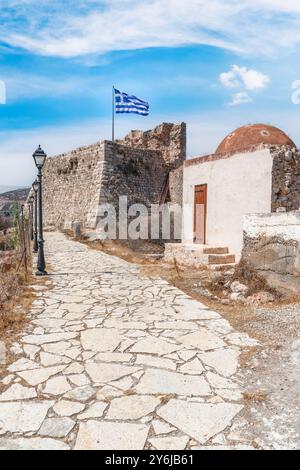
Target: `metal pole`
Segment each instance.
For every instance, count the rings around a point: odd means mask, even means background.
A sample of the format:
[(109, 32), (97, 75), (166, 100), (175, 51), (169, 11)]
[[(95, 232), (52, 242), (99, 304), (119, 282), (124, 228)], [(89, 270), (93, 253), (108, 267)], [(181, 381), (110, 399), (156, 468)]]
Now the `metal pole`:
[(30, 216), (29, 220), (30, 226), (30, 240), (33, 241), (34, 239), (33, 222), (33, 200), (30, 204)]
[(112, 142), (116, 141), (115, 140), (115, 89), (113, 85), (112, 92)]
[(36, 275), (38, 276), (42, 276), (48, 274), (45, 270), (46, 267), (44, 254), (44, 250), (43, 227), (42, 204), (42, 171), (40, 167), (38, 170), (38, 176), (39, 188), (38, 192), (39, 214), (39, 228), (38, 249), (38, 253), (37, 270)]
[(38, 191), (35, 191), (34, 210), (34, 241), (33, 252), (36, 253), (38, 252)]
[(27, 255), (26, 236), (25, 232), (24, 215), (24, 208), (22, 204), (21, 209), (21, 228), (22, 236), (24, 259), (25, 275), (27, 280), (27, 271), (28, 273), (27, 264)]

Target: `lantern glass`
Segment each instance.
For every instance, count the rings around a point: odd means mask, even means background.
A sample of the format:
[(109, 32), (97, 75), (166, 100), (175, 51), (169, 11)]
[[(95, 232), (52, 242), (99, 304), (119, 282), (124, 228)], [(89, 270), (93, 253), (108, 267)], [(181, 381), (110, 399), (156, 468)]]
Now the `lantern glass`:
[(35, 163), (35, 164), (38, 169), (42, 169), (45, 163), (46, 158), (47, 156), (40, 146), (39, 146), (37, 150), (34, 152), (33, 156)]
[(34, 191), (37, 192), (39, 188), (39, 183), (36, 179), (36, 182), (35, 180), (32, 186)]

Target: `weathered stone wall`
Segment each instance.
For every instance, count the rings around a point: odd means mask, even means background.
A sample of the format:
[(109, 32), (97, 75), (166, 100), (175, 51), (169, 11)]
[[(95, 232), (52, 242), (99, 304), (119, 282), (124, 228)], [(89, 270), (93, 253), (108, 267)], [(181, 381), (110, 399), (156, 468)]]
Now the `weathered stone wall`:
[(43, 172), (44, 223), (46, 228), (71, 228), (73, 221), (78, 221), (82, 226), (89, 227), (94, 227), (96, 222), (97, 207), (99, 199), (104, 159), (105, 144), (100, 142), (94, 145), (79, 148), (68, 153), (47, 159)]
[[(182, 162), (185, 157), (185, 125), (162, 124), (152, 131), (144, 133), (133, 130), (139, 134), (134, 137), (126, 137), (123, 142), (127, 145), (107, 141), (99, 142), (94, 145), (79, 148), (68, 153), (47, 159), (43, 172), (44, 178), (43, 192), (44, 202), (44, 220), (46, 228), (70, 228), (76, 220), (84, 228), (95, 228), (97, 221), (97, 213), (98, 205), (104, 203), (111, 203), (118, 208), (119, 196), (127, 196), (128, 204), (139, 203), (148, 206), (159, 203), (166, 178), (170, 171)], [(182, 188), (180, 180), (181, 170), (173, 172), (170, 178), (172, 182), (172, 202), (180, 201)]]
[(107, 141), (105, 143), (104, 161), (101, 190), (99, 202), (104, 203), (108, 202), (118, 206), (119, 196), (127, 196), (129, 204), (138, 203), (144, 204), (148, 207), (152, 204), (158, 204), (166, 176), (169, 171), (169, 165), (165, 163), (159, 150), (132, 148)]
[(170, 195), (172, 203), (182, 205), (183, 199), (183, 165), (182, 165), (176, 169), (171, 171), (169, 175), (169, 183)]
[(163, 123), (152, 130), (147, 131), (133, 130), (122, 140), (116, 141), (120, 144), (135, 148), (140, 148), (157, 150), (161, 151), (163, 158), (167, 164), (174, 168), (176, 168), (181, 165), (186, 158), (186, 123), (177, 124)]
[(286, 146), (280, 147), (271, 147), (271, 154), (273, 157), (272, 182), (272, 211), (275, 212), (280, 207), (284, 207), (288, 211), (298, 210), (300, 207), (300, 150)]
[(248, 262), (256, 269), (258, 273), (265, 277), (269, 284), (280, 291), (284, 294), (299, 293), (300, 285), (300, 211), (292, 211), (294, 212), (248, 215), (244, 216), (244, 245), (242, 255), (242, 259)]

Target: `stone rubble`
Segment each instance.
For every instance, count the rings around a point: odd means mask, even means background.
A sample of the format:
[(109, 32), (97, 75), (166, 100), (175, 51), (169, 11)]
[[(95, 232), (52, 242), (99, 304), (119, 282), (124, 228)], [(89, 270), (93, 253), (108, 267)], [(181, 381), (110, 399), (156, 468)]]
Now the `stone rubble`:
[[(38, 294), (28, 315), (29, 321), (23, 332), (19, 334), (13, 346), (18, 356), (6, 368), (0, 379), (0, 449), (112, 449), (117, 450), (158, 449), (191, 449), (252, 447), (242, 439), (233, 442), (227, 438), (235, 419), (243, 410), (241, 390), (235, 379), (241, 347), (253, 344), (248, 336), (235, 331), (221, 316), (158, 277), (141, 276), (138, 266), (91, 249), (84, 245), (67, 239), (61, 234), (49, 232), (46, 236), (46, 257), (54, 276), (50, 277), (43, 289), (35, 289)], [(36, 279), (36, 288), (40, 286), (45, 281)]]

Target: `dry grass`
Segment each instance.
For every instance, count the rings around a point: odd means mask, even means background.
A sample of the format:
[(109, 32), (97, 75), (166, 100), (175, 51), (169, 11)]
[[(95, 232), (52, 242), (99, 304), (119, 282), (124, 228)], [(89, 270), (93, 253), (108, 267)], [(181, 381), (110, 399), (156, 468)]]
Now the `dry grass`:
[(19, 264), (19, 260), (18, 256), (14, 254), (10, 254), (9, 257), (10, 264), (1, 265), (0, 278), (0, 337), (5, 334), (11, 334), (20, 329), (25, 321), (26, 315), (35, 297), (34, 291), (27, 286), (34, 281), (30, 266), (27, 274), (22, 267), (19, 272), (16, 272)]
[(244, 392), (243, 395), (245, 402), (250, 403), (260, 403), (266, 401), (267, 397), (267, 393), (265, 391), (261, 390), (255, 390), (257, 391), (252, 391)]

